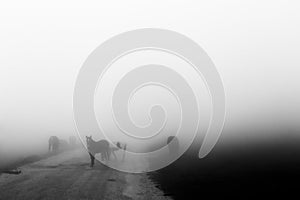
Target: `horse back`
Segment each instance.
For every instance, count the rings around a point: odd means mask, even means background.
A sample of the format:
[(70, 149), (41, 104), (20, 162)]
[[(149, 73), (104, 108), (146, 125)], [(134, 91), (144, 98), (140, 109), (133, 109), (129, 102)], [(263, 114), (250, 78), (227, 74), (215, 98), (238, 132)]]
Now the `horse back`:
[(55, 143), (59, 143), (59, 140), (57, 136), (51, 136), (49, 139), (49, 143), (54, 144)]
[(109, 146), (109, 142), (106, 140), (102, 140), (95, 142), (91, 144), (90, 148), (90, 152), (91, 151), (95, 153), (99, 153), (108, 151)]

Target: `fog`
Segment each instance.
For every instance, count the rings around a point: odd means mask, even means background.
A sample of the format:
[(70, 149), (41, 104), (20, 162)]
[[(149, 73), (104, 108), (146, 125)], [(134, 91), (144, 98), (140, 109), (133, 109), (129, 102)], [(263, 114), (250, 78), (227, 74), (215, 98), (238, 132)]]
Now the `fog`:
[(227, 106), (226, 125), (220, 142), (264, 138), (272, 137), (276, 134), (284, 134), (287, 129), (298, 136), (300, 132), (300, 86), (299, 72), (300, 32), (299, 24), (300, 18), (298, 1), (237, 1), (211, 1), (204, 3), (196, 1), (160, 1), (143, 2), (137, 1), (104, 2), (54, 1), (44, 4), (39, 1), (9, 1), (0, 3), (0, 114), (0, 158), (28, 155), (47, 151), (48, 136), (55, 135), (63, 139), (76, 134), (72, 110), (72, 96), (77, 74), (83, 62), (96, 47), (109, 38), (122, 32), (140, 28), (150, 27), (170, 29), (186, 35), (198, 43), (208, 54), (215, 64), (223, 80), (226, 92)]

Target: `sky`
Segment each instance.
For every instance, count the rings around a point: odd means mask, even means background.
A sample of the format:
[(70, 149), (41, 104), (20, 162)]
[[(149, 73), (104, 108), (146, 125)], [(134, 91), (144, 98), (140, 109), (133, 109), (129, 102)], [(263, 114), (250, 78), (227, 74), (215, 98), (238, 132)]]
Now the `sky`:
[[(223, 80), (227, 99), (226, 134), (225, 138), (235, 138), (244, 139), (249, 137), (248, 133), (249, 129), (253, 130), (254, 137), (267, 137), (260, 132), (274, 132), (288, 129), (300, 133), (300, 85), (300, 61), (299, 57), (300, 47), (300, 26), (300, 3), (296, 1), (265, 0), (195, 1), (157, 1), (58, 1), (54, 0), (46, 3), (39, 1), (5, 1), (0, 3), (0, 133), (0, 152), (20, 151), (35, 146), (40, 149), (44, 148), (50, 135), (56, 135), (65, 139), (75, 134), (75, 128), (72, 110), (72, 98), (74, 86), (79, 69), (89, 54), (103, 42), (113, 36), (126, 31), (142, 28), (161, 28), (173, 30), (187, 36), (198, 43), (207, 53), (213, 61)], [(247, 128), (247, 131), (235, 131)]]

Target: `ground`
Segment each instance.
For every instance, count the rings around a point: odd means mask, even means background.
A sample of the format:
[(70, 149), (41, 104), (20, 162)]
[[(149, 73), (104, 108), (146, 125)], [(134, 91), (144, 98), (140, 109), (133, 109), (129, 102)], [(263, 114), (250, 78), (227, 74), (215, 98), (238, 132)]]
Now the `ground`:
[(0, 175), (0, 199), (6, 200), (11, 199), (28, 199), (32, 200), (37, 199), (85, 199), (98, 199), (170, 199), (162, 193), (149, 178), (147, 174), (134, 174), (119, 172), (97, 163), (94, 168), (89, 168), (89, 157), (87, 153), (84, 149), (78, 149), (70, 151), (41, 160), (37, 162), (25, 165), (21, 167), (22, 173), (19, 175), (14, 175), (4, 174)]

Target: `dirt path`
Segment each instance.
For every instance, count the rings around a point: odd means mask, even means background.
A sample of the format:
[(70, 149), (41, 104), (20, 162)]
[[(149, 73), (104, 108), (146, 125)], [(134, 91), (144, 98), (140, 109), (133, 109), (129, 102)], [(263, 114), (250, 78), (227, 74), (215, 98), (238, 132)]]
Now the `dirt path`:
[(6, 200), (11, 199), (28, 199), (32, 200), (37, 199), (83, 199), (136, 199), (169, 199), (168, 197), (164, 197), (162, 192), (154, 186), (154, 185), (149, 179), (146, 174), (129, 174), (116, 171), (99, 164), (97, 164), (93, 169), (89, 168), (89, 157), (84, 149), (78, 149), (78, 150), (66, 152), (62, 154), (58, 155), (21, 167), (22, 174), (18, 175), (1, 174), (0, 179), (0, 199)]

